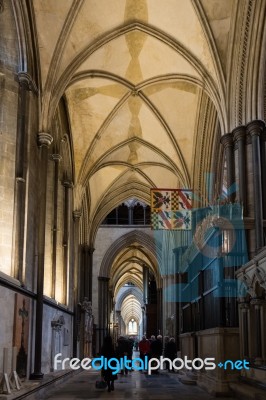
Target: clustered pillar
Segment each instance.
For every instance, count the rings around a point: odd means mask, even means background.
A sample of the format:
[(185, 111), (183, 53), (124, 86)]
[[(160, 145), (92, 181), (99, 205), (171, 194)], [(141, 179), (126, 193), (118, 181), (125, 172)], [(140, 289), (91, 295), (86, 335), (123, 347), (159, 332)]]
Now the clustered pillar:
[(261, 156), (260, 147), (261, 149), (260, 135), (262, 134), (265, 124), (261, 121), (253, 121), (247, 125), (247, 132), (250, 134), (252, 142), (253, 169), (254, 185), (255, 219), (256, 248), (257, 252), (264, 244), (263, 235), (263, 219), (262, 196), (262, 185), (261, 176), (262, 178), (261, 169)]
[(229, 200), (232, 202), (235, 200), (235, 192), (234, 188), (235, 180), (235, 170), (234, 151), (234, 147), (233, 134), (229, 133), (222, 136), (221, 141), (224, 147), (226, 160), (226, 164), (227, 170), (226, 168), (227, 176), (227, 184), (229, 192), (228, 195)]
[(101, 348), (103, 341), (104, 336), (107, 335), (108, 331), (108, 318), (110, 310), (109, 307), (109, 278), (107, 277), (98, 277), (98, 286), (100, 295), (99, 298), (99, 331), (99, 347)]
[(29, 95), (29, 91), (33, 90), (33, 83), (30, 76), (23, 72), (18, 73), (19, 86), (18, 116), (17, 127), (17, 137), (16, 160), (16, 180), (14, 204), (14, 224), (13, 247), (14, 251), (13, 256), (13, 270), (14, 276), (21, 282), (23, 282), (23, 262), (24, 258), (23, 254), (25, 237), (24, 239), (25, 212), (26, 190), (26, 178), (27, 172), (26, 168), (27, 164), (27, 145), (28, 141), (27, 122), (27, 114)]
[(75, 270), (74, 277), (74, 289), (73, 300), (74, 314), (74, 318), (73, 325), (74, 323), (73, 336), (73, 357), (80, 357), (78, 342), (80, 341), (79, 329), (80, 331), (81, 310), (78, 306), (80, 295), (80, 275), (79, 250), (78, 252), (79, 246), (79, 235), (80, 225), (81, 211), (76, 209), (73, 213), (74, 227), (74, 272)]
[(52, 155), (52, 159), (54, 162), (54, 194), (53, 215), (53, 228), (52, 249), (52, 298), (55, 298), (55, 292), (56, 272), (57, 250), (57, 244), (58, 222), (58, 193), (59, 171), (59, 164), (62, 158), (59, 154), (54, 154)]
[(247, 182), (246, 177), (246, 158), (245, 154), (246, 150), (246, 130), (245, 126), (241, 126), (236, 128), (233, 132), (233, 137), (237, 147), (238, 147), (238, 159), (239, 191), (239, 200), (243, 207), (243, 215), (246, 216), (247, 214), (247, 207), (246, 186)]
[[(237, 195), (237, 201), (242, 204), (244, 221), (246, 232), (249, 257), (252, 258), (261, 250), (264, 245), (264, 221), (266, 218), (266, 174), (265, 123), (260, 120), (253, 120), (245, 126), (236, 127), (231, 133), (225, 135), (221, 138), (221, 142), (224, 147), (227, 171), (226, 172), (227, 185), (229, 189), (236, 179), (237, 185), (236, 189)], [(261, 365), (265, 360), (266, 355), (265, 328), (264, 322), (265, 308), (265, 300), (260, 296), (261, 290), (250, 292), (250, 287), (248, 289), (252, 297), (247, 296), (239, 299), (240, 341), (241, 347), (241, 356), (249, 360), (256, 365)], [(232, 193), (229, 193), (229, 200), (233, 203)]]
[(34, 371), (30, 379), (42, 379), (43, 375), (41, 368), (42, 360), (42, 342), (43, 320), (43, 297), (44, 275), (44, 265), (45, 243), (45, 230), (46, 208), (47, 175), (48, 159), (48, 150), (53, 140), (52, 136), (48, 133), (39, 133), (37, 138), (40, 149), (39, 154), (39, 187), (38, 194), (39, 192), (38, 203), (39, 207), (38, 226), (38, 255), (37, 278), (37, 289), (36, 310), (35, 341), (35, 348)]
[[(263, 223), (263, 219), (266, 214), (266, 190), (263, 191), (263, 182), (266, 178), (266, 172), (263, 170), (266, 164), (265, 155), (265, 122), (256, 119), (245, 126), (236, 127), (232, 132), (222, 136), (221, 142), (224, 147), (226, 162), (226, 176), (229, 193), (228, 197), (229, 201), (234, 202), (237, 194), (239, 202), (243, 205), (243, 213), (244, 217), (254, 218), (254, 223), (253, 228), (255, 232), (255, 240), (252, 244), (252, 238), (249, 242), (251, 245), (250, 254), (257, 252), (264, 246)], [(252, 200), (248, 200), (247, 195), (253, 189)], [(249, 144), (251, 148), (252, 162), (249, 162)], [(237, 151), (237, 162), (235, 165), (235, 153)], [(234, 185), (237, 180), (236, 192), (234, 189)]]
[(67, 180), (63, 182), (63, 183), (65, 195), (64, 214), (64, 232), (63, 236), (64, 258), (63, 281), (64, 304), (68, 304), (69, 298), (68, 287), (69, 287), (68, 283), (69, 271), (69, 248), (70, 226), (70, 191), (72, 190), (73, 186), (72, 182), (71, 182)]

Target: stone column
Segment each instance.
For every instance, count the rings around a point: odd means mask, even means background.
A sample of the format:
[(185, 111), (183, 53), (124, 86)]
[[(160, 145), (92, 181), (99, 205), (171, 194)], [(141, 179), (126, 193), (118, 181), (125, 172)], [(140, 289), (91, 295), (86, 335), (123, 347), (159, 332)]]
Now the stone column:
[(157, 328), (161, 335), (163, 335), (163, 320), (162, 315), (163, 317), (162, 310), (162, 288), (157, 288)]
[(92, 278), (93, 266), (93, 253), (95, 249), (91, 247), (89, 248), (88, 257), (88, 296), (90, 301), (92, 301), (93, 296), (92, 293), (92, 282), (93, 276)]
[(94, 248), (93, 248), (86, 244), (84, 244), (83, 247), (82, 267), (81, 276), (81, 283), (83, 286), (83, 295), (87, 297), (88, 297), (89, 301), (92, 301), (92, 278), (93, 260), (93, 256)]
[(244, 126), (239, 126), (232, 131), (234, 140), (237, 144), (238, 148), (238, 164), (239, 186), (239, 200), (243, 207), (243, 215), (246, 216), (247, 214), (247, 197), (246, 192), (247, 186), (246, 188), (247, 183), (246, 176), (246, 157), (245, 153), (246, 139), (246, 127)]
[(148, 294), (149, 276), (149, 269), (144, 263), (143, 265), (143, 300), (145, 305), (148, 304), (149, 299), (148, 298)]
[(226, 158), (227, 176), (227, 183), (228, 189), (233, 192), (232, 193), (228, 195), (228, 199), (232, 202), (234, 202), (235, 198), (235, 192), (234, 190), (232, 191), (232, 187), (235, 183), (235, 171), (234, 152), (234, 148), (233, 137), (232, 133), (227, 133), (221, 137), (221, 142), (224, 147), (225, 151)]
[(240, 325), (241, 345), (241, 356), (245, 359), (250, 357), (249, 344), (249, 325), (248, 318), (249, 306), (250, 308), (249, 303), (245, 302), (241, 303), (239, 307), (240, 313)]
[(53, 154), (51, 157), (54, 162), (54, 188), (53, 221), (53, 228), (52, 249), (52, 297), (55, 298), (55, 291), (56, 271), (57, 249), (57, 245), (58, 217), (58, 190), (59, 168), (59, 162), (61, 161), (62, 157), (58, 154)]
[(143, 208), (143, 214), (144, 212), (143, 216), (144, 222), (143, 220), (143, 225), (146, 225), (146, 205), (144, 205)]
[(79, 339), (80, 319), (81, 321), (80, 309), (78, 306), (78, 299), (81, 298), (79, 293), (80, 287), (79, 283), (80, 281), (80, 276), (79, 253), (79, 228), (81, 213), (82, 212), (78, 210), (73, 211), (74, 229), (74, 294), (73, 298), (74, 302), (74, 313), (73, 326), (74, 324), (73, 333), (73, 357), (78, 357), (80, 356), (78, 343)]
[(132, 225), (133, 223), (133, 211), (134, 207), (130, 206), (128, 208), (129, 221), (129, 225)]
[(144, 305), (142, 308), (142, 312), (143, 328), (143, 335), (146, 335), (147, 333), (147, 322), (146, 313), (146, 309)]
[(39, 173), (38, 204), (39, 208), (38, 227), (38, 255), (37, 278), (37, 296), (36, 301), (35, 334), (35, 348), (34, 371), (31, 375), (31, 379), (43, 379), (43, 374), (41, 370), (42, 358), (42, 342), (43, 320), (43, 295), (44, 273), (45, 236), (46, 208), (47, 175), (48, 157), (48, 149), (52, 142), (53, 138), (49, 133), (39, 133), (37, 138), (39, 149)]
[(121, 328), (122, 330), (121, 323), (121, 318), (122, 320), (121, 314), (121, 310), (116, 310), (116, 321), (118, 325), (118, 336), (122, 335), (121, 334)]
[(108, 330), (108, 307), (109, 285), (109, 278), (107, 277), (98, 277), (98, 281), (99, 303), (99, 308), (98, 306), (99, 312), (99, 347), (101, 348), (103, 341), (104, 336), (107, 334)]
[(251, 304), (254, 305), (255, 315), (255, 326), (254, 328), (256, 333), (255, 338), (255, 352), (256, 350), (255, 359), (255, 364), (258, 365), (262, 365), (262, 330), (263, 322), (261, 316), (261, 311), (263, 304), (263, 300), (254, 298), (251, 300)]
[(253, 168), (254, 180), (254, 190), (255, 212), (255, 224), (256, 244), (256, 248), (257, 252), (264, 244), (263, 233), (263, 217), (262, 196), (261, 173), (261, 165), (260, 142), (260, 135), (262, 134), (264, 126), (264, 122), (259, 120), (251, 121), (247, 126), (247, 132), (251, 135), (252, 143)]
[(262, 181), (262, 185), (263, 205), (263, 219), (266, 220), (266, 151), (265, 147), (266, 141), (266, 128), (265, 126), (262, 134), (260, 138), (261, 140), (261, 144), (260, 142), (261, 148), (261, 165)]
[(72, 190), (73, 186), (72, 182), (68, 181), (64, 181), (63, 183), (65, 195), (64, 208), (64, 226), (63, 239), (64, 255), (63, 282), (64, 304), (68, 305), (69, 297), (69, 261), (69, 250), (70, 221), (70, 191)]
[(24, 278), (23, 275), (24, 247), (25, 210), (26, 194), (26, 184), (27, 162), (27, 155), (28, 135), (27, 131), (28, 123), (28, 103), (29, 91), (32, 90), (32, 81), (30, 76), (24, 72), (20, 72), (18, 75), (19, 84), (18, 111), (16, 150), (16, 170), (14, 206), (14, 218), (13, 241), (12, 249), (13, 248), (12, 262), (13, 264), (13, 273), (15, 278), (22, 282)]
[(265, 365), (266, 361), (266, 300), (261, 300), (262, 305), (261, 306), (261, 323), (262, 329), (261, 328), (262, 335), (261, 333), (262, 339), (262, 353), (263, 365)]

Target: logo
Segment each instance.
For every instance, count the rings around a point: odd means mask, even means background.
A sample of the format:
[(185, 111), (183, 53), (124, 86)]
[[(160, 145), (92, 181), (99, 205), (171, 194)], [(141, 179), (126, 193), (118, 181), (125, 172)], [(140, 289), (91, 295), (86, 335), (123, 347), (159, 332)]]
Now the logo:
[(123, 369), (139, 371), (146, 371), (150, 375), (153, 371), (164, 370), (166, 366), (166, 362), (170, 370), (180, 370), (184, 369), (191, 370), (213, 370), (217, 367), (227, 369), (235, 370), (249, 369), (249, 362), (245, 360), (235, 360), (237, 361), (227, 360), (224, 362), (215, 363), (215, 358), (196, 358), (191, 360), (186, 356), (184, 358), (175, 358), (173, 361), (160, 355), (160, 358), (148, 358), (146, 355), (143, 360), (139, 358), (129, 359), (125, 356), (119, 359), (114, 357), (108, 359), (103, 356), (92, 359), (88, 358), (81, 359), (77, 358), (67, 358), (61, 359), (63, 353), (58, 353), (54, 358), (54, 370), (60, 369), (65, 370), (68, 365), (70, 369), (77, 370), (81, 368), (88, 371), (92, 368), (95, 370), (110, 369), (113, 375), (117, 374)]
[[(231, 203), (228, 197), (239, 189), (235, 183), (229, 189), (225, 189), (220, 197), (215, 199), (205, 199), (207, 206), (200, 208), (192, 208), (193, 203), (200, 204), (202, 199), (193, 191), (184, 189), (152, 190), (152, 206), (157, 219), (160, 218), (160, 212), (164, 212), (165, 216), (169, 216), (169, 222), (164, 221), (164, 227), (160, 226), (160, 221), (155, 220), (159, 223), (153, 226), (153, 233), (158, 253), (159, 270), (162, 276), (175, 276), (175, 284), (169, 284), (164, 291), (164, 301), (169, 302), (186, 302), (196, 301), (201, 296), (199, 279), (201, 270), (205, 274), (212, 276), (212, 292), (214, 297), (236, 298), (244, 296), (247, 291), (245, 284), (234, 277), (234, 268), (244, 264), (248, 261), (247, 249), (243, 216), (243, 206), (238, 202)], [(173, 220), (169, 210), (177, 207), (181, 208), (182, 204), (190, 214), (190, 221), (188, 225), (178, 230), (173, 225)], [(224, 269), (232, 271), (230, 278), (225, 276)], [(210, 173), (206, 178), (207, 185), (213, 180)], [(188, 204), (180, 200), (180, 195), (189, 200)], [(211, 193), (211, 188), (207, 187), (206, 193)]]

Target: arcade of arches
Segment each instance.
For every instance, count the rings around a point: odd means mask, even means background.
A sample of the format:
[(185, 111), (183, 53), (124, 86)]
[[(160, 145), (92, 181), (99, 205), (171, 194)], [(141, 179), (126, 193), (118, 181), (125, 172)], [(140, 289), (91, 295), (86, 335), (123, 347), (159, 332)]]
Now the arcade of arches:
[[(244, 372), (217, 370), (197, 374), (198, 385), (215, 394), (227, 393), (240, 379), (258, 386), (266, 382), (266, 131), (266, 0), (0, 0), (0, 222), (0, 307), (1, 311), (0, 346), (0, 373), (3, 363), (11, 369), (12, 347), (18, 346), (17, 369), (20, 376), (37, 380), (53, 370), (53, 356), (60, 351), (65, 357), (97, 355), (105, 334), (141, 337), (144, 333), (174, 336), (182, 357), (214, 357), (218, 360), (247, 358), (252, 368)], [(191, 189), (195, 193), (192, 214), (199, 228), (181, 232), (165, 231), (164, 241), (159, 241), (151, 225), (150, 188)], [(221, 245), (210, 262), (213, 266), (205, 268), (201, 252), (210, 240), (199, 231), (211, 221), (211, 226), (220, 230)], [(219, 209), (222, 198), (231, 216), (238, 204), (241, 208), (236, 225), (225, 219), (210, 218), (210, 210)], [(228, 294), (216, 295), (221, 274), (243, 288), (234, 296)], [(180, 282), (196, 289), (196, 296), (179, 300), (168, 293)], [(216, 269), (222, 254), (229, 257), (233, 231), (237, 231), (238, 249), (225, 268)], [(196, 259), (198, 267), (194, 279), (186, 270)], [(201, 244), (201, 250), (193, 245), (195, 237)], [(182, 274), (177, 271), (178, 264), (182, 269)]]

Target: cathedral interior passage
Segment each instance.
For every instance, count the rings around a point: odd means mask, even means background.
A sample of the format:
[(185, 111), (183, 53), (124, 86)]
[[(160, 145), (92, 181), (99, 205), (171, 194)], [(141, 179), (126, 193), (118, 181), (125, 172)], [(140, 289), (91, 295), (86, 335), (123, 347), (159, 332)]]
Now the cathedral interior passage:
[[(229, 396), (233, 398), (266, 399), (266, 30), (266, 0), (0, 0), (0, 380), (0, 392), (4, 399), (20, 397), (31, 399), (34, 392), (45, 398), (56, 383), (72, 382), (79, 397), (78, 381), (87, 378), (93, 383), (85, 390), (89, 399), (109, 394), (94, 387), (99, 371), (78, 371), (72, 368), (74, 361), (55, 364), (56, 357), (84, 360), (100, 357), (107, 337), (111, 337), (117, 353), (123, 339), (129, 347), (123, 354), (143, 361), (145, 345), (150, 358), (172, 354), (173, 371), (165, 365), (158, 375), (136, 370), (118, 378), (115, 394), (132, 398), (134, 390), (142, 398), (175, 398), (173, 389), (186, 399), (210, 399), (216, 396)], [(138, 348), (143, 336), (150, 342)], [(149, 391), (149, 387), (158, 388), (158, 393)]]

